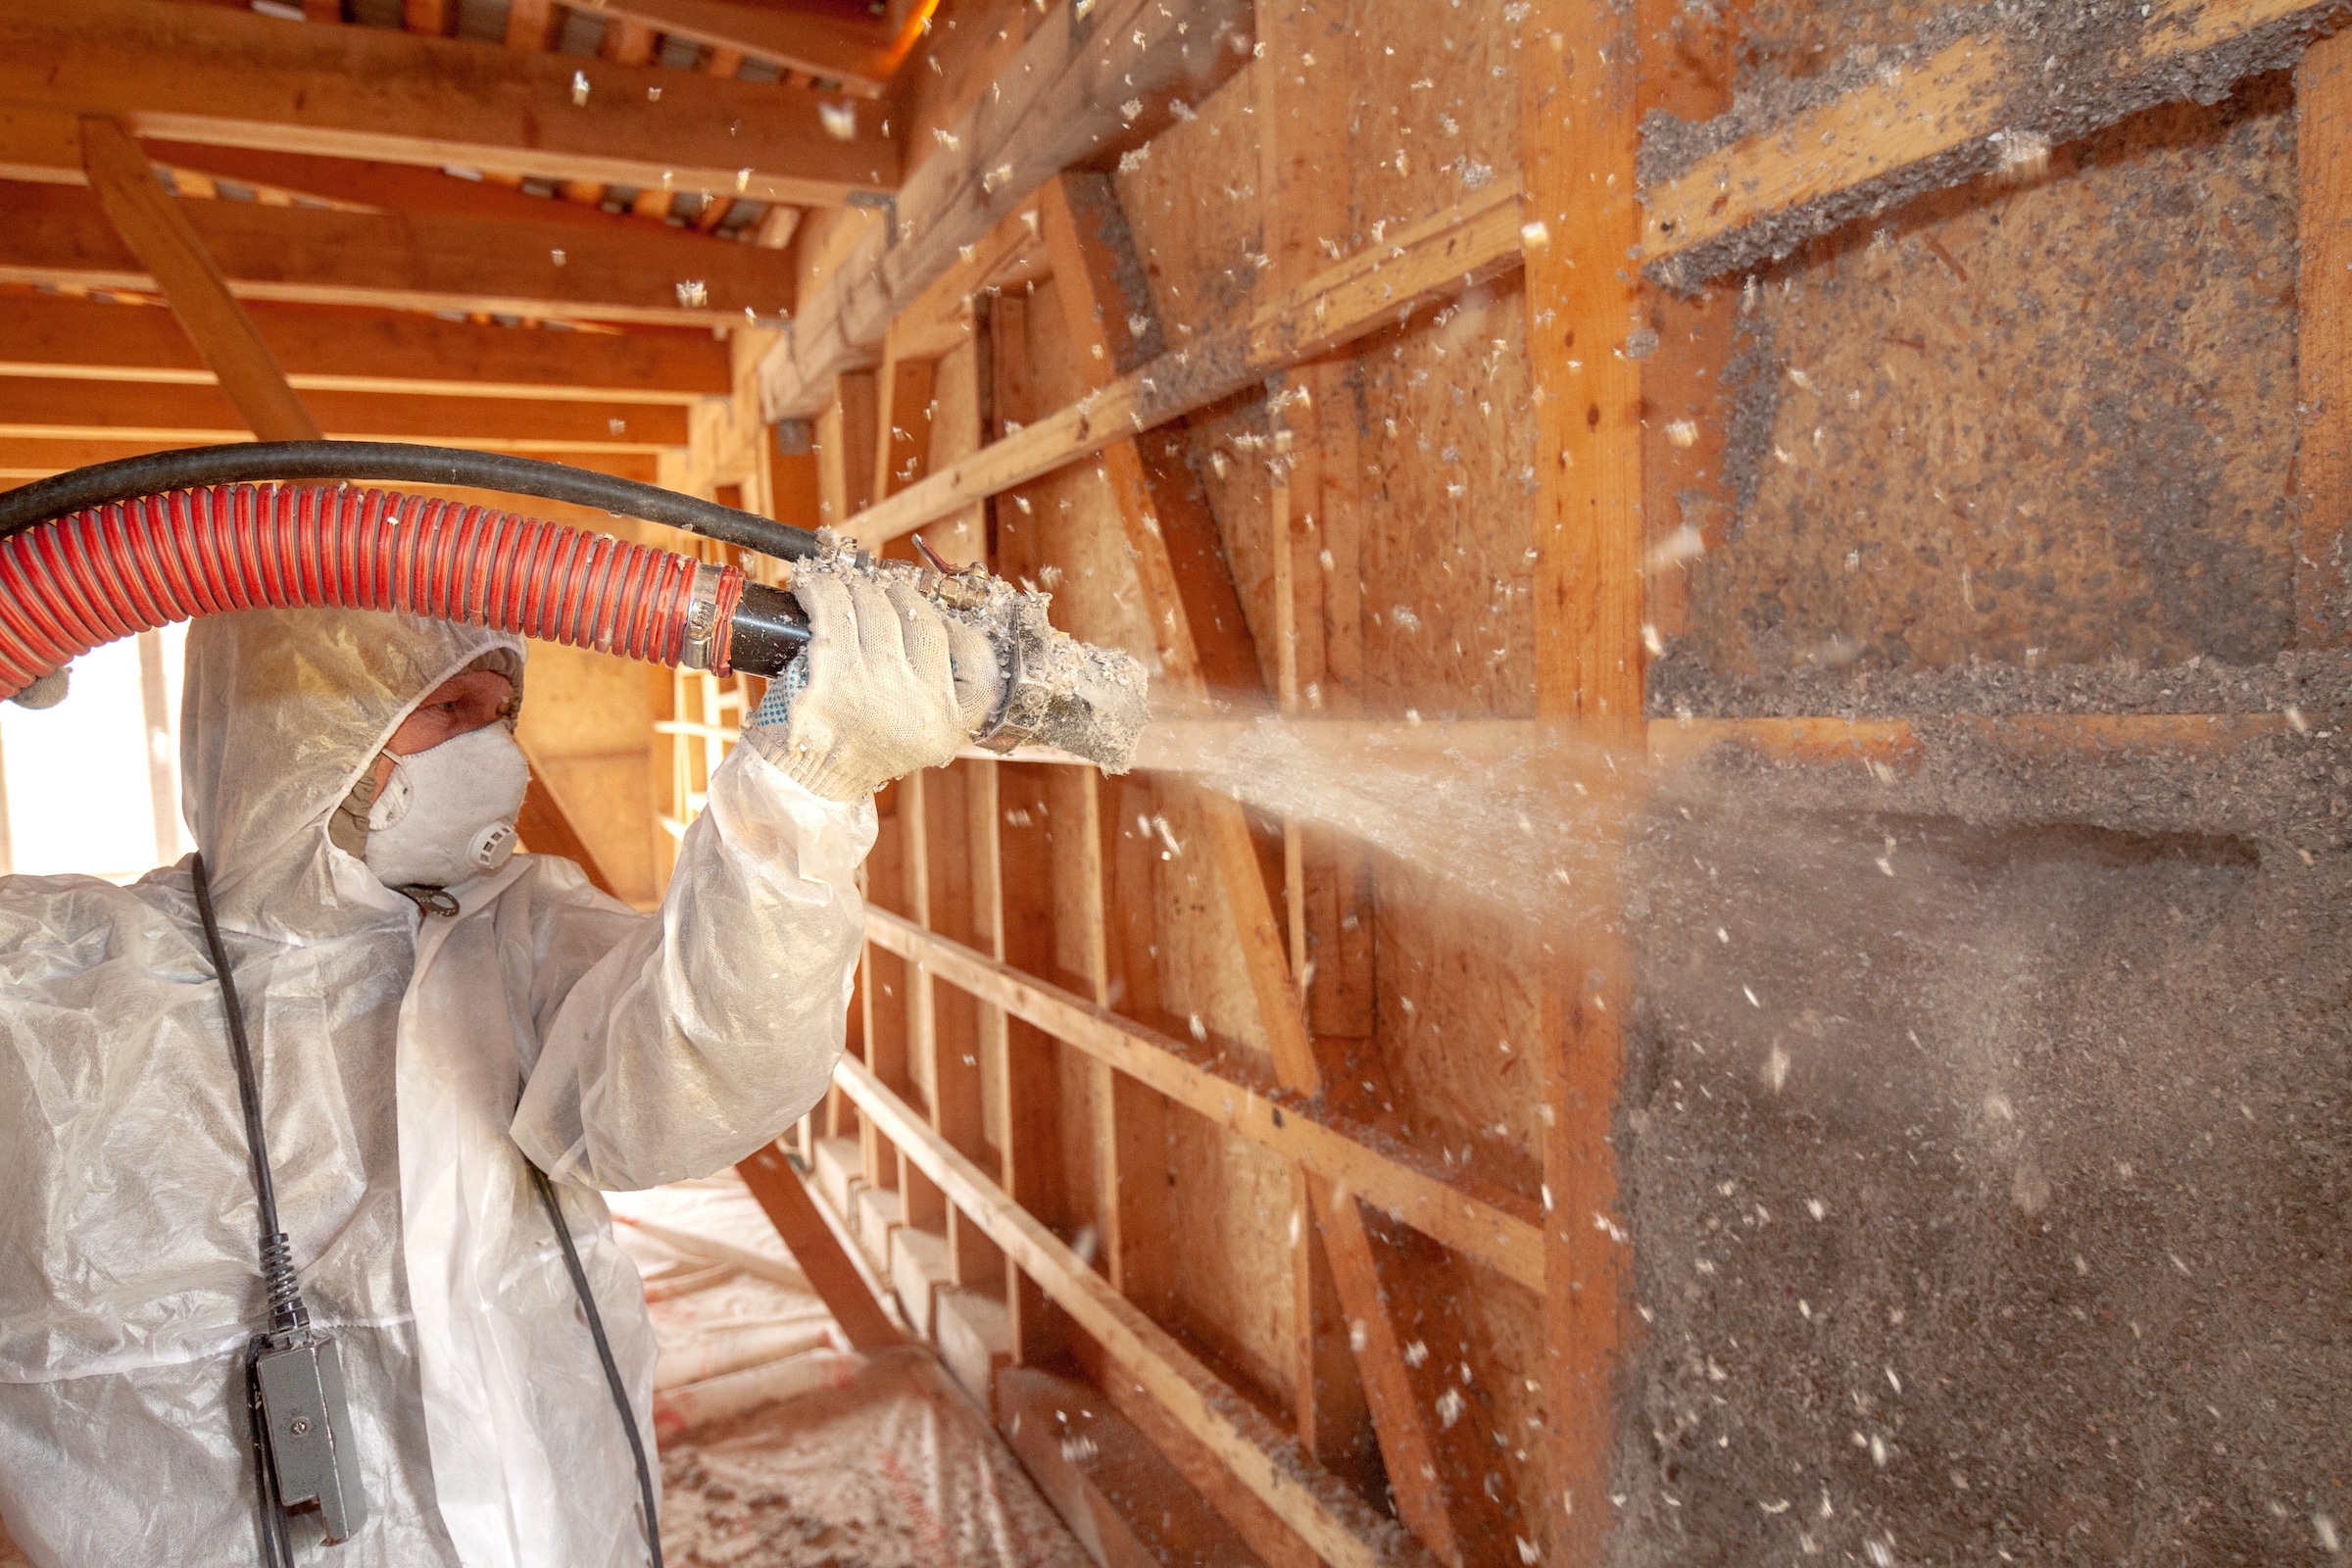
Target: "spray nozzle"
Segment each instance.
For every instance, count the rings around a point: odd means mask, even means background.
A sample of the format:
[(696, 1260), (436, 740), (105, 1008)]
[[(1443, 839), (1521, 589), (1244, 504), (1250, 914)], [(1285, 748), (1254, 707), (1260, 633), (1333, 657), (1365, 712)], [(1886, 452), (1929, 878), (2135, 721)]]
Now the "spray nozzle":
[[(1130, 767), (1148, 713), (1148, 680), (1142, 663), (1129, 654), (1080, 642), (1050, 623), (1050, 594), (1016, 587), (975, 564), (956, 567), (917, 536), (918, 562), (882, 560), (830, 530), (819, 529), (815, 565), (907, 580), (946, 613), (984, 632), (996, 653), (1004, 695), (973, 740), (982, 749), (1005, 754), (1024, 744), (1040, 744), (1085, 759), (1115, 774)], [(807, 630), (787, 593), (747, 583), (732, 621), (732, 667), (773, 676), (798, 651)]]

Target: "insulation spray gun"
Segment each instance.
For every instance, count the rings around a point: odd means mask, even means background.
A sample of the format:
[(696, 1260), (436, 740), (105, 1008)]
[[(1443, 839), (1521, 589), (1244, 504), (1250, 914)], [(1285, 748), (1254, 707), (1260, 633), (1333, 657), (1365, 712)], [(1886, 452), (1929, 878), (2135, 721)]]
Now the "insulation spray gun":
[[(1081, 642), (1050, 624), (1050, 594), (1010, 584), (975, 564), (957, 567), (943, 560), (916, 534), (911, 541), (923, 559), (919, 563), (879, 559), (829, 529), (818, 529), (815, 564), (909, 582), (945, 613), (982, 631), (996, 651), (1004, 694), (972, 743), (1000, 755), (1033, 743), (1084, 759), (1113, 773), (1127, 769), (1148, 717), (1148, 681), (1142, 662), (1126, 653)], [(746, 583), (729, 651), (733, 668), (756, 671), (761, 652), (745, 635), (744, 627), (782, 611), (782, 591)]]

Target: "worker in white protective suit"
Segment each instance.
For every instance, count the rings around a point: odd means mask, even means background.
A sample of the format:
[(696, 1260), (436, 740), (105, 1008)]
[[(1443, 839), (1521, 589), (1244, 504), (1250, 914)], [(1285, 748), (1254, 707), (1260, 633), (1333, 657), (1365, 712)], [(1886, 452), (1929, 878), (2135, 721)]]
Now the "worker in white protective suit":
[[(614, 1245), (597, 1189), (637, 1189), (712, 1172), (761, 1149), (820, 1098), (839, 1051), (862, 913), (853, 877), (876, 831), (870, 793), (889, 778), (949, 760), (994, 705), (998, 677), (987, 643), (910, 593), (845, 572), (803, 570), (795, 585), (815, 636), (715, 775), (659, 912), (641, 915), (595, 890), (571, 861), (511, 852), (527, 771), (510, 731), (524, 657), (517, 640), (477, 628), (362, 612), (250, 612), (198, 621), (189, 634), (183, 727), (184, 795), (253, 1043), (278, 1205), (313, 1321), (339, 1345), (369, 1518), (339, 1546), (297, 1517), (296, 1557), (345, 1568), (634, 1568), (649, 1558), (627, 1433), (526, 1161), (554, 1180), (648, 1452), (654, 1342), (636, 1271)], [(240, 1353), (267, 1315), (256, 1258), (256, 1194), (222, 1006), (184, 861), (123, 888), (82, 876), (0, 878), (0, 1519), (36, 1565), (254, 1565), (258, 1516)]]

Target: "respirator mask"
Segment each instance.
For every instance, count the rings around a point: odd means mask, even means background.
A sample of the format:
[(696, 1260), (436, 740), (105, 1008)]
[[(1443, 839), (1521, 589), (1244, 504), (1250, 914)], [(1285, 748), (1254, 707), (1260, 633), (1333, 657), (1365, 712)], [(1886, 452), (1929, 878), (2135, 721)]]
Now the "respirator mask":
[(368, 808), (365, 861), (381, 882), (395, 889), (447, 889), (500, 869), (516, 850), (514, 821), (523, 801), (529, 778), (528, 762), (505, 722), (492, 722), (413, 755), (392, 758), (392, 772)]

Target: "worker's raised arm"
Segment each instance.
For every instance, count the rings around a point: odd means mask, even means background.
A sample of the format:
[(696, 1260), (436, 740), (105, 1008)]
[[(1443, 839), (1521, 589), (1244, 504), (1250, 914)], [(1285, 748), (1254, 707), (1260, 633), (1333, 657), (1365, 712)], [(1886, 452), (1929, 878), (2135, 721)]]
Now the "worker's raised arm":
[(662, 908), (654, 916), (625, 915), (575, 878), (551, 872), (533, 907), (535, 1004), (542, 1043), (512, 1128), (522, 1151), (552, 1176), (609, 1189), (641, 1188), (707, 1173), (744, 1157), (776, 1136), (821, 1097), (840, 1050), (863, 914), (855, 873), (876, 835), (871, 792), (894, 776), (949, 760), (994, 703), (996, 668), (985, 638), (950, 622), (913, 591), (848, 574), (804, 572), (795, 591), (810, 613), (813, 639), (712, 777), (707, 808), (687, 832)]

